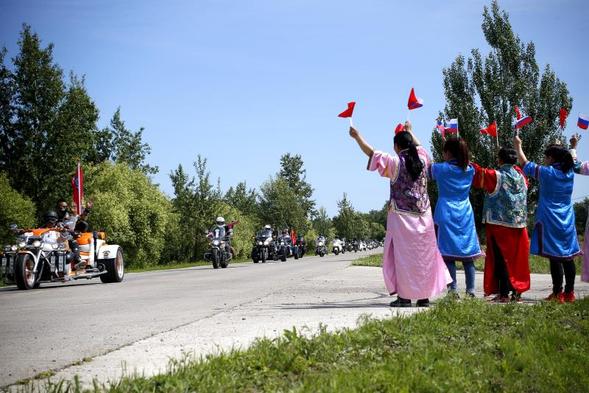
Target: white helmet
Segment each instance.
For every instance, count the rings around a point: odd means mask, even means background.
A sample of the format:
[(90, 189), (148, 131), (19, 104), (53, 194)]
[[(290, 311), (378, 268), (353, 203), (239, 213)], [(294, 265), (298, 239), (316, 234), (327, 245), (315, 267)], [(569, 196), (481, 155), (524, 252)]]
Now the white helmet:
[(271, 230), (271, 226), (268, 224), (264, 226), (264, 230), (265, 229)]
[(216, 224), (219, 225), (224, 225), (225, 223), (225, 219), (222, 217), (220, 216), (216, 218)]

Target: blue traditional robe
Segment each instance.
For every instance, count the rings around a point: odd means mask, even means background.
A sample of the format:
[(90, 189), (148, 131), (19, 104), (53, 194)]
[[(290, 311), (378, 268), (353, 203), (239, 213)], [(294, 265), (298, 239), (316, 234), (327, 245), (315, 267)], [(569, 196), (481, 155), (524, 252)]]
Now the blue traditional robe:
[(573, 205), (571, 199), (574, 181), (574, 173), (572, 169), (565, 173), (556, 164), (549, 166), (542, 166), (529, 161), (523, 168), (524, 173), (529, 177), (535, 178), (539, 183), (539, 200), (535, 216), (535, 223), (531, 241), (531, 254), (552, 258), (569, 258), (580, 254), (580, 249), (577, 238)]
[(434, 215), (434, 221), (437, 226), (437, 234), (438, 246), (442, 256), (450, 258), (463, 259), (475, 258), (482, 254), (477, 236), (473, 211), (469, 198), (469, 192), (475, 172), (474, 168), (470, 165), (464, 170), (453, 160), (447, 162), (431, 164), (429, 176), (437, 182), (438, 198)]

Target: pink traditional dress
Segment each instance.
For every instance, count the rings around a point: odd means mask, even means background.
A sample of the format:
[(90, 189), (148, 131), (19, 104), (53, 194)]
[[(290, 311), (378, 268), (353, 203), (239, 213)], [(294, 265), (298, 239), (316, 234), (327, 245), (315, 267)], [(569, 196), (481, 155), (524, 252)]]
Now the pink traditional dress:
[(387, 222), (387, 230), (384, 247), (383, 264), (383, 272), (385, 284), (391, 295), (396, 293), (399, 297), (407, 299), (422, 299), (434, 297), (445, 291), (447, 286), (452, 280), (437, 246), (434, 226), (427, 189), (427, 167), (431, 164), (427, 153), (423, 147), (417, 146), (418, 153), (425, 166), (418, 179), (413, 181), (405, 166), (407, 151), (401, 151), (397, 157), (376, 150), (369, 159), (368, 170), (373, 171), (378, 170), (379, 174), (390, 179), (390, 199)]

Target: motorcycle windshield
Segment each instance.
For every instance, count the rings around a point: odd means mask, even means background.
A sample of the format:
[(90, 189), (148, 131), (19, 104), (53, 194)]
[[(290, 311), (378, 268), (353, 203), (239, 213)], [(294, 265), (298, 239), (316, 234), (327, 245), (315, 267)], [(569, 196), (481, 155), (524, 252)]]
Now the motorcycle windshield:
[(214, 240), (215, 239), (220, 239), (224, 238), (226, 233), (224, 228), (222, 227), (216, 227), (211, 231), (213, 235)]

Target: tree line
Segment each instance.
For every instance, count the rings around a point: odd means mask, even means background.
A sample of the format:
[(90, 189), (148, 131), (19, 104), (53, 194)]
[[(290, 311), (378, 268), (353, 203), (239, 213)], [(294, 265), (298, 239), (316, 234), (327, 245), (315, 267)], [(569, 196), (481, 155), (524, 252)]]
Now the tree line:
[(25, 23), (18, 42), (18, 54), (9, 61), (6, 48), (0, 49), (0, 240), (4, 243), (15, 240), (8, 230), (8, 224), (17, 223), (23, 228), (41, 224), (43, 213), (53, 208), (59, 199), (70, 200), (72, 193), (70, 181), (78, 161), (82, 162), (85, 173), (85, 196), (95, 204), (88, 219), (92, 227), (106, 230), (110, 241), (120, 244), (124, 249), (129, 265), (142, 266), (164, 263), (200, 260), (207, 247), (204, 231), (211, 226), (217, 216), (239, 221), (232, 244), (240, 258), (248, 255), (255, 232), (267, 223), (278, 229), (291, 229), (313, 241), (318, 234), (363, 238), (384, 236), (385, 216), (374, 213), (365, 214), (355, 211), (345, 195), (339, 205), (341, 210), (334, 219), (329, 218), (324, 208), (316, 208), (312, 187), (307, 181), (302, 156), (286, 153), (281, 157), (278, 171), (257, 190), (241, 182), (222, 193), (218, 182), (214, 184), (204, 157), (197, 156), (191, 171), (180, 166), (169, 174), (174, 190), (173, 198), (167, 197), (149, 177), (159, 169), (147, 163), (151, 147), (143, 141), (144, 129), (130, 130), (123, 120), (120, 107), (115, 111), (107, 127), (98, 128), (99, 110), (86, 89), (83, 78), (71, 72), (67, 76), (53, 58), (53, 43), (43, 47), (40, 37)]

